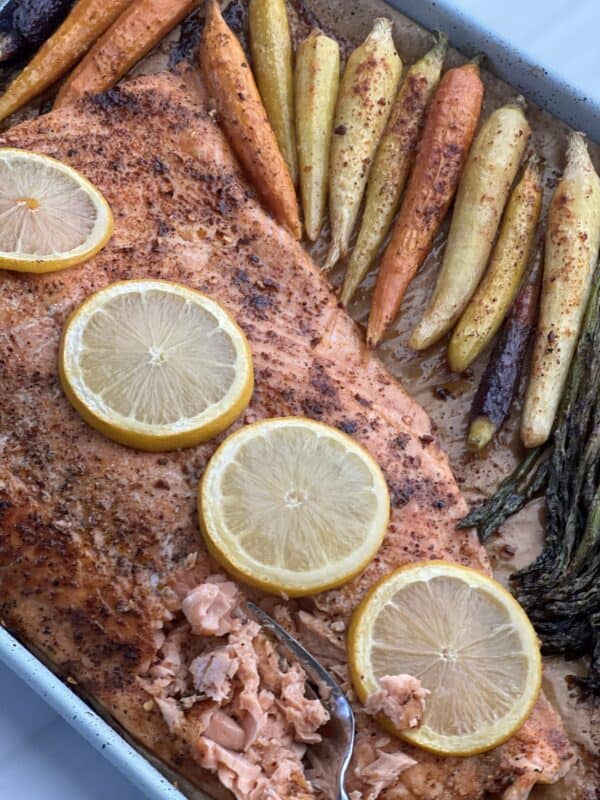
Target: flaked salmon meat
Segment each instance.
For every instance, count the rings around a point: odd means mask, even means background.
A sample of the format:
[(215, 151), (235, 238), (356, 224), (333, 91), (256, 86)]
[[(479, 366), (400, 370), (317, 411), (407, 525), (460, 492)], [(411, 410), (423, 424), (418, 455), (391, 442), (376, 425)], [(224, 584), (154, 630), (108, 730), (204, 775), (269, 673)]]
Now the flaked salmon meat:
[(398, 674), (394, 675), (383, 675), (379, 681), (379, 688), (367, 696), (364, 706), (366, 712), (375, 716), (382, 714), (399, 730), (411, 729), (419, 725), (425, 710), (426, 698), (430, 692), (422, 687), (418, 678), (405, 674)]
[[(53, 155), (77, 168), (104, 192), (115, 214), (115, 234), (106, 249), (85, 265), (43, 277), (3, 272), (0, 277), (0, 615), (7, 627), (42, 654), (60, 675), (75, 677), (79, 687), (146, 749), (190, 782), (218, 798), (319, 797), (318, 776), (311, 782), (306, 754), (326, 717), (302, 691), (304, 678), (297, 666), (281, 664), (271, 644), (239, 609), (242, 596), (253, 596), (314, 651), (348, 689), (344, 638), (350, 615), (373, 581), (397, 566), (416, 559), (446, 558), (490, 572), (487, 559), (474, 534), (454, 530), (466, 507), (426, 414), (364, 346), (362, 338), (310, 256), (261, 208), (205, 103), (198, 78), (167, 74), (140, 78), (66, 109), (47, 114), (1, 134), (0, 144)], [(69, 313), (89, 294), (116, 280), (148, 277), (177, 281), (212, 295), (232, 313), (249, 337), (255, 365), (256, 388), (251, 404), (238, 425), (274, 415), (303, 415), (335, 425), (360, 441), (380, 463), (391, 491), (392, 517), (384, 545), (367, 569), (347, 586), (299, 603), (262, 598), (229, 580), (207, 554), (199, 533), (195, 506), (198, 481), (218, 441), (183, 451), (160, 454), (137, 452), (102, 438), (82, 421), (61, 392), (57, 369), (58, 340)], [(488, 754), (459, 760), (435, 757), (391, 738), (357, 706), (358, 740), (347, 784), (354, 800), (431, 800), (435, 798), (525, 798), (535, 782), (553, 782), (566, 772), (573, 757), (559, 718), (543, 697), (517, 736)]]

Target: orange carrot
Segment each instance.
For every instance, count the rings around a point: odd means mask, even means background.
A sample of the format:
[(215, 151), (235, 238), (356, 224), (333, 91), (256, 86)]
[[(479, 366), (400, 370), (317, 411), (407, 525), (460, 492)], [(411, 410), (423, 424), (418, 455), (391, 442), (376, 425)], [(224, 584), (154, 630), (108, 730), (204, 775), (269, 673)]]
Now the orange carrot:
[(200, 0), (134, 0), (95, 44), (67, 79), (59, 91), (54, 106), (56, 108), (73, 103), (87, 93), (98, 93), (110, 88), (124, 75), (197, 5)]
[(31, 61), (15, 79), (0, 98), (0, 121), (9, 116), (45, 90), (62, 77), (87, 51), (96, 40), (114, 21), (129, 4), (132, 0), (79, 0), (60, 27), (42, 46)]
[(301, 228), (297, 199), (291, 177), (271, 126), (246, 57), (239, 42), (224, 20), (216, 0), (210, 0), (200, 47), (200, 63), (205, 84), (216, 105), (219, 118), (229, 142), (263, 200), (278, 222), (288, 228), (298, 240), (301, 236)]
[(368, 324), (367, 341), (371, 347), (375, 347), (398, 312), (407, 287), (427, 255), (458, 187), (459, 180), (475, 131), (481, 110), (484, 88), (480, 78), (477, 63), (471, 62), (461, 67), (449, 70), (443, 77), (430, 107), (413, 169), (392, 237), (381, 262)]

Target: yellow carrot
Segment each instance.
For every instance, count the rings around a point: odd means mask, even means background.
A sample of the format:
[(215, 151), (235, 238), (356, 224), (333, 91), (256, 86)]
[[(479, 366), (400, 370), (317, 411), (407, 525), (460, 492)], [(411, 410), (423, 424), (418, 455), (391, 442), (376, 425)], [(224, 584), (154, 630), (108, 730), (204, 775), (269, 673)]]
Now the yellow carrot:
[(254, 71), (258, 87), (272, 127), (294, 183), (297, 183), (297, 163), (294, 118), (293, 71), (292, 64), (293, 59), (290, 29), (285, 0), (249, 0), (249, 23), (250, 47)]
[(485, 276), (453, 332), (448, 348), (448, 361), (451, 371), (463, 372), (485, 348), (496, 334), (512, 304), (517, 292), (531, 253), (541, 209), (543, 191), (541, 162), (537, 156), (532, 156), (526, 165), (521, 178), (510, 196), (495, 247)]
[(447, 38), (441, 34), (438, 41), (431, 50), (408, 70), (397, 95), (383, 136), (378, 148), (371, 170), (367, 187), (365, 208), (358, 237), (349, 262), (341, 294), (341, 302), (346, 306), (371, 266), (392, 225), (413, 160), (429, 102), (438, 84), (447, 48)]
[(306, 234), (312, 242), (318, 238), (322, 226), (327, 196), (327, 172), (329, 160), (332, 127), (339, 83), (340, 55), (338, 42), (315, 30), (299, 44), (296, 56), (295, 77), (295, 97), (296, 125), (299, 178)]
[(450, 331), (466, 307), (477, 287), (487, 263), (501, 216), (530, 134), (530, 128), (520, 104), (510, 103), (492, 113), (484, 123), (472, 146), (459, 187), (442, 265), (430, 302), (423, 316), (411, 335), (408, 346), (418, 350), (430, 347)]
[(539, 319), (529, 379), (521, 421), (521, 436), (526, 447), (535, 447), (544, 443), (550, 436), (574, 351), (590, 291), (593, 272), (597, 262), (600, 248), (600, 180), (591, 162), (583, 134), (573, 132), (569, 141), (565, 171), (552, 197), (547, 223), (543, 281)]
[(393, 44), (391, 20), (380, 18), (375, 20), (373, 27), (363, 44), (354, 51), (348, 60), (341, 82), (334, 121), (329, 172), (329, 213), (332, 232), (331, 247), (323, 269), (331, 269), (348, 250), (351, 236), (359, 210), (376, 148), (387, 121), (400, 76), (402, 64)]

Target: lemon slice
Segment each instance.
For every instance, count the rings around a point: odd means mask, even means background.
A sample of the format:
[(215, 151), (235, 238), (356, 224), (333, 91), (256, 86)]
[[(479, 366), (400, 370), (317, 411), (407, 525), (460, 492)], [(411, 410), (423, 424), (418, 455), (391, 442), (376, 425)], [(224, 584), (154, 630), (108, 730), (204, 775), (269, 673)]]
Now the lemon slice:
[(389, 498), (385, 480), (378, 465), (362, 447), (347, 435), (324, 424), (303, 418), (289, 417), (262, 421), (236, 431), (218, 448), (207, 466), (199, 491), (200, 522), (210, 551), (219, 562), (236, 577), (264, 590), (290, 596), (308, 595), (342, 584), (362, 570), (379, 548), (387, 528), (389, 517)]
[(140, 449), (159, 451), (192, 445), (216, 436), (238, 418), (248, 404), (253, 388), (252, 358), (246, 338), (235, 322), (221, 306), (201, 293), (177, 284), (159, 280), (132, 280), (113, 284), (89, 297), (70, 317), (63, 332), (60, 355), (60, 375), (65, 392), (75, 408), (87, 422), (112, 440)]
[(50, 272), (73, 266), (90, 258), (106, 244), (112, 234), (113, 220), (110, 208), (100, 191), (78, 172), (65, 164), (50, 157), (12, 148), (0, 148), (0, 268), (37, 273)]
[(509, 738), (522, 724), (530, 712), (539, 694), (541, 681), (541, 659), (536, 635), (525, 613), (516, 601), (499, 583), (475, 570), (439, 560), (408, 565), (383, 578), (370, 592), (354, 614), (349, 633), (349, 660), (356, 691), (362, 703), (378, 686), (378, 679), (386, 675), (409, 674), (419, 678), (424, 688), (430, 690), (420, 728), (400, 732), (384, 721), (386, 726), (412, 743), (439, 754), (466, 756), (489, 750)]

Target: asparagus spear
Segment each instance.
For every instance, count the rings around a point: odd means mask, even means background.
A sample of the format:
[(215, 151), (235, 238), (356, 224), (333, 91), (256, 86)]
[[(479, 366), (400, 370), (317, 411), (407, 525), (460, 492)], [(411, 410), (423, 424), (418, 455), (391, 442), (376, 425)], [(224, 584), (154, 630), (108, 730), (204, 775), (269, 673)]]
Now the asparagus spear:
[(547, 478), (547, 470), (546, 461), (541, 459), (545, 452), (544, 448), (537, 448), (528, 452), (526, 457), (500, 485), (496, 493), (482, 504), (474, 509), (459, 522), (457, 528), (462, 529), (472, 527), (478, 527), (480, 541), (483, 541), (496, 531), (503, 522), (523, 507), (528, 500), (535, 495), (529, 488), (533, 482), (537, 491), (541, 491)]

